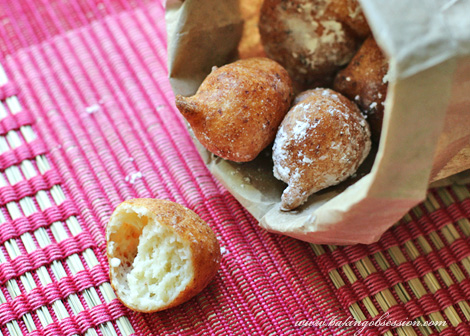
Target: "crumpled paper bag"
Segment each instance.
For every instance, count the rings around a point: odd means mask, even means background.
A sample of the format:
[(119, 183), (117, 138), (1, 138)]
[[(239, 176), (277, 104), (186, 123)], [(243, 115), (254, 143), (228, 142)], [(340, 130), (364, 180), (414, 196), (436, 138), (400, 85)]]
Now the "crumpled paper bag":
[[(280, 212), (280, 197), (286, 185), (273, 177), (270, 147), (261, 153), (254, 161), (241, 164), (223, 160), (208, 152), (195, 140), (196, 145), (211, 172), (259, 222), (266, 230), (294, 237), (308, 242), (326, 244), (344, 244), (371, 243), (377, 241), (384, 232), (418, 203), (424, 200), (429, 183), (439, 180), (470, 168), (470, 16), (470, 0), (385, 1), (377, 0), (359, 0), (377, 41), (390, 60), (389, 83), (382, 134), (379, 146), (362, 166), (355, 178), (310, 196), (308, 202), (294, 212)], [(193, 95), (214, 64), (219, 66), (233, 61), (237, 56), (244, 57), (263, 55), (256, 24), (261, 1), (233, 0), (169, 0), (167, 4), (168, 62), (170, 82), (176, 94)]]

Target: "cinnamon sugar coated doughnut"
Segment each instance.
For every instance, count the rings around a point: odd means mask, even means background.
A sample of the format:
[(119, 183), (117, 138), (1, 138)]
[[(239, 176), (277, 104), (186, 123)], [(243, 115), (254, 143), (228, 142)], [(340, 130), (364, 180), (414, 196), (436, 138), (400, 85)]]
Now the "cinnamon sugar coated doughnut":
[(117, 207), (111, 217), (106, 230), (107, 248), (111, 283), (119, 300), (130, 309), (142, 312), (153, 312), (171, 308), (188, 300), (205, 288), (217, 272), (221, 257), (219, 244), (213, 231), (197, 214), (181, 205), (166, 200), (146, 199), (132, 199), (124, 202)]
[(286, 68), (294, 81), (312, 86), (330, 86), (336, 72), (350, 61), (360, 44), (371, 32), (357, 0), (296, 0), (292, 1), (272, 0), (265, 0), (261, 9), (259, 27), (262, 42), (267, 55), (278, 62)]
[(225, 159), (238, 162), (245, 162), (253, 160), (258, 154), (274, 140), (278, 127), (288, 110), (293, 96), (293, 89), (292, 82), (286, 70), (275, 61), (263, 57), (245, 59), (214, 69), (203, 82), (194, 96), (190, 97), (176, 96), (176, 105), (189, 124), (199, 142), (211, 152)]
[(303, 204), (310, 195), (320, 190), (337, 184), (354, 174), (359, 166), (367, 156), (371, 148), (370, 133), (369, 127), (365, 119), (355, 104), (340, 94), (330, 89), (313, 89), (299, 95), (283, 121), (276, 136), (273, 148), (274, 176), (288, 184), (282, 195), (281, 204), (281, 210), (292, 210)]
[(371, 128), (372, 136), (375, 141), (379, 140), (381, 131), (384, 111), (384, 107), (388, 85), (387, 72), (388, 74), (388, 62), (381, 50), (375, 41), (373, 37), (368, 37), (346, 68), (340, 71), (336, 76), (333, 87), (336, 91), (340, 92), (348, 98), (355, 101), (363, 112), (367, 115), (368, 121)]

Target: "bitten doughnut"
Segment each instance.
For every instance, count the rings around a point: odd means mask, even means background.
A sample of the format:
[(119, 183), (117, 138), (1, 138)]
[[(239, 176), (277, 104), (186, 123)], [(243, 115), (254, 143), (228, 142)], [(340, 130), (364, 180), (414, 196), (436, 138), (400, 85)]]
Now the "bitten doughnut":
[(388, 71), (388, 62), (381, 50), (378, 46), (373, 37), (369, 37), (364, 43), (346, 68), (340, 71), (335, 79), (333, 88), (350, 99), (355, 101), (361, 109), (367, 116), (371, 129), (372, 137), (375, 141), (379, 141), (382, 125), (383, 115), (388, 83), (386, 76)]
[(154, 312), (173, 307), (188, 300), (205, 288), (217, 272), (221, 256), (219, 244), (213, 231), (197, 214), (181, 205), (166, 200), (146, 199), (132, 199), (124, 202), (117, 207), (111, 217), (106, 231), (107, 247), (111, 284), (121, 302), (130, 309), (142, 312)]
[(176, 96), (176, 105), (189, 124), (199, 142), (211, 152), (225, 159), (237, 162), (245, 162), (253, 160), (258, 154), (274, 140), (278, 127), (288, 110), (293, 96), (293, 89), (292, 82), (286, 70), (275, 61), (265, 58), (248, 58), (214, 69), (203, 82), (194, 96), (190, 97)]
[(359, 166), (367, 156), (371, 148), (370, 133), (368, 124), (356, 105), (340, 94), (330, 89), (313, 89), (299, 95), (283, 121), (276, 136), (273, 148), (274, 176), (288, 184), (282, 195), (281, 204), (281, 210), (292, 210), (303, 204), (310, 195), (320, 190), (337, 184), (354, 174)]
[(259, 27), (262, 43), (266, 52), (267, 56), (277, 61), (287, 69), (293, 80), (307, 86), (327, 86), (331, 84), (337, 71), (351, 60), (361, 43), (369, 34), (370, 30), (357, 0), (341, 0), (337, 1), (325, 0), (296, 0), (292, 1), (272, 0), (265, 0), (261, 9)]

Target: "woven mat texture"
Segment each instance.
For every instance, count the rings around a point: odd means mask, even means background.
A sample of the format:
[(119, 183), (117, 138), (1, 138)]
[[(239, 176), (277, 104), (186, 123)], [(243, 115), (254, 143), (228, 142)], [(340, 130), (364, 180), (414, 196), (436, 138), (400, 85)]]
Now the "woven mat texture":
[[(235, 335), (470, 335), (470, 258), (470, 190), (468, 186), (455, 186), (431, 190), (427, 201), (414, 209), (374, 244), (343, 247), (313, 245), (263, 231), (256, 222), (210, 174), (202, 162), (174, 105), (166, 71), (166, 44), (163, 3), (153, 0), (5, 0), (0, 4), (0, 335)], [(194, 210), (211, 225), (220, 240), (223, 257), (217, 277), (200, 295), (176, 308), (155, 314), (136, 314), (120, 304), (109, 285), (104, 233), (106, 224), (114, 208), (122, 201), (134, 197), (164, 198), (178, 202)], [(328, 321), (376, 321), (386, 313), (390, 321), (446, 321), (446, 326), (352, 326), (348, 327), (327, 325)], [(324, 325), (301, 325), (313, 321), (324, 321)]]

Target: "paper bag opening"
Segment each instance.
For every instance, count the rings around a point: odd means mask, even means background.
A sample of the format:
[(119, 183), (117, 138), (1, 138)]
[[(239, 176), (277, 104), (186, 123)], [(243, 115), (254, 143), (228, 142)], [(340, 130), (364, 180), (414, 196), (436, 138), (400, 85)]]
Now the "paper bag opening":
[[(381, 140), (375, 156), (371, 156), (361, 168), (357, 177), (310, 196), (308, 202), (295, 211), (287, 212), (280, 211), (280, 197), (286, 185), (272, 176), (271, 148), (266, 149), (252, 162), (241, 164), (223, 160), (209, 153), (195, 140), (196, 145), (211, 172), (258, 221), (267, 230), (313, 243), (336, 244), (371, 243), (377, 241), (385, 231), (424, 198), (430, 182), (470, 168), (468, 141), (470, 137), (470, 24), (463, 13), (470, 13), (470, 0), (457, 2), (448, 8), (442, 8), (442, 1), (437, 0), (416, 4), (402, 0), (386, 3), (376, 0), (361, 0), (362, 7), (377, 41), (389, 58), (390, 65), (388, 89)], [(235, 59), (241, 37), (251, 39), (241, 56), (258, 56), (262, 53), (254, 24), (260, 1), (251, 2), (245, 1), (186, 0), (182, 1), (167, 1), (168, 48), (170, 81), (176, 94), (192, 95), (213, 66), (225, 64)], [(246, 17), (248, 22), (243, 31), (243, 24)]]

